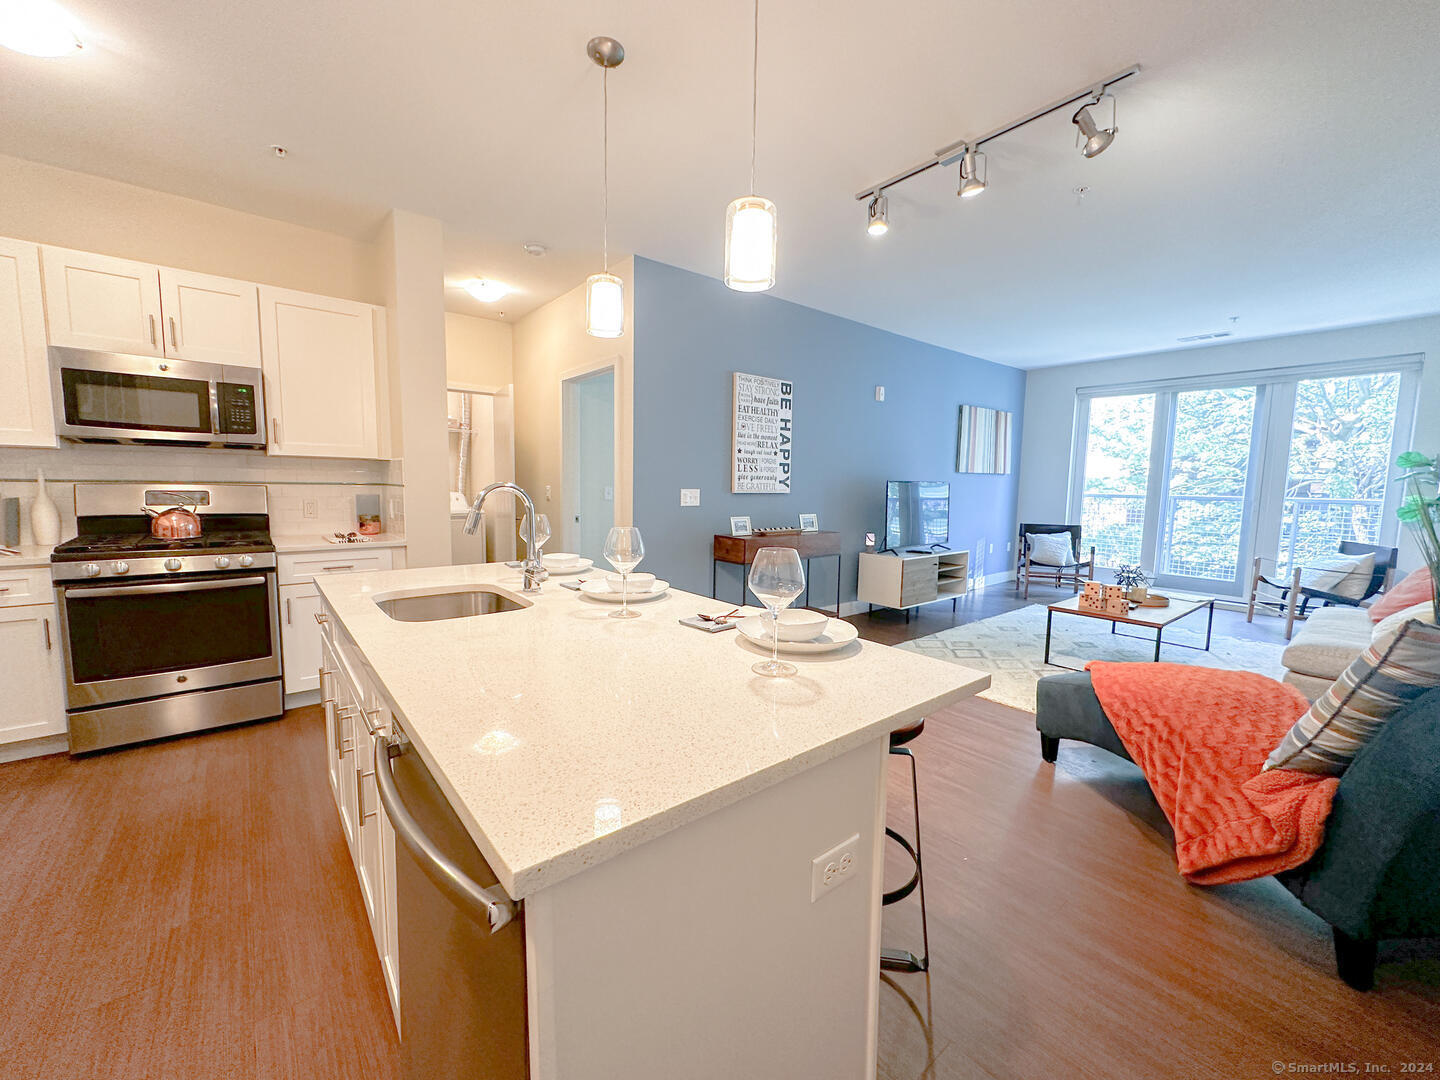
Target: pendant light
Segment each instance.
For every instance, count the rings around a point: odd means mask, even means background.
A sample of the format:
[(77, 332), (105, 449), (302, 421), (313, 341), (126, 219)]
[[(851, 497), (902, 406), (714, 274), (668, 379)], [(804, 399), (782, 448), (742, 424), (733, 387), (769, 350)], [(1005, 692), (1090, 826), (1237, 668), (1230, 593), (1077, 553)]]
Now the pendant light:
[(587, 42), (586, 53), (594, 63), (602, 68), (603, 133), (602, 181), (603, 187), (602, 249), (603, 253), (602, 273), (588, 276), (586, 284), (586, 332), (592, 336), (613, 339), (622, 335), (624, 327), (624, 306), (623, 283), (620, 278), (608, 271), (608, 72), (622, 63), (625, 55), (623, 46), (611, 37), (596, 37)]
[(724, 269), (724, 284), (733, 290), (745, 292), (766, 291), (775, 285), (777, 222), (775, 205), (769, 200), (755, 194), (755, 171), (758, 89), (758, 30), (759, 0), (755, 0), (752, 66), (752, 141), (750, 194), (733, 200), (727, 209)]

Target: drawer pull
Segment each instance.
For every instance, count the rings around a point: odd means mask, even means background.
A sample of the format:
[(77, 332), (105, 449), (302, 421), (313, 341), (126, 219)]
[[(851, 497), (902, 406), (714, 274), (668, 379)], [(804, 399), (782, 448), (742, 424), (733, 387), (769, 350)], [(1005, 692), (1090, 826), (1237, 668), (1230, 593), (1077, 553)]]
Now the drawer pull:
[(9, 587), (0, 587), (0, 594), (8, 593), (11, 591)]
[(329, 620), (329, 618), (327, 614), (323, 612), (317, 612), (313, 615), (315, 620), (319, 625), (323, 626), (327, 624)]
[(148, 318), (150, 342), (152, 346), (157, 346), (156, 323), (155, 316), (149, 313)]
[(354, 564), (347, 564), (343, 565), (322, 567), (322, 570), (326, 572), (353, 571), (355, 568)]
[(53, 647), (50, 626), (50, 622), (48, 618), (44, 618), (43, 620), (45, 638), (46, 650), (51, 651)]

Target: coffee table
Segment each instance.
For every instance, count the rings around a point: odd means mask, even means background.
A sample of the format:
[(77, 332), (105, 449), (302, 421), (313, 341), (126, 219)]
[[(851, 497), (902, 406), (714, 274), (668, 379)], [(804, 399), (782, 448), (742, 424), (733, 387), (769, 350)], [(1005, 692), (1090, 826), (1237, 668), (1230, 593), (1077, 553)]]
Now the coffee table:
[[(1153, 629), (1155, 633), (1155, 662), (1160, 661), (1163, 632), (1166, 627), (1202, 609), (1207, 612), (1207, 625), (1205, 645), (1201, 647), (1170, 641), (1171, 646), (1206, 651), (1210, 650), (1214, 612), (1215, 598), (1171, 596), (1171, 603), (1165, 607), (1135, 607), (1126, 615), (1084, 609), (1079, 606), (1080, 597), (1074, 596), (1059, 603), (1048, 605), (1044, 657), (1044, 663), (1050, 665), (1053, 617), (1057, 613), (1110, 621), (1112, 634), (1117, 633), (1117, 625), (1122, 624)], [(1125, 637), (1140, 638), (1138, 634), (1120, 634)]]

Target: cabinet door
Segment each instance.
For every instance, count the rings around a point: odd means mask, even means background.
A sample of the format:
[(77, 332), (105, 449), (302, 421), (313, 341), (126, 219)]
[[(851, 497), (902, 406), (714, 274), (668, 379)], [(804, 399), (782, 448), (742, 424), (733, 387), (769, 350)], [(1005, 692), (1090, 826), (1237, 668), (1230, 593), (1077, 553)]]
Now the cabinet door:
[(373, 313), (370, 305), (260, 286), (262, 361), (265, 379), (266, 407), (272, 423), (268, 451), (273, 455), (366, 458), (378, 458), (376, 360)]
[(46, 346), (38, 245), (0, 238), (0, 386), (6, 391), (0, 395), (0, 446), (55, 446), (55, 438)]
[(261, 367), (258, 296), (256, 284), (162, 267), (159, 272), (162, 309), (164, 316), (164, 349), (167, 356), (177, 359), (256, 368)]
[(281, 641), (284, 689), (287, 695), (320, 689), (319, 669), (322, 663), (321, 646), (321, 630), (314, 617), (321, 609), (320, 597), (312, 586), (283, 586), (280, 590), (282, 613)]
[(111, 257), (44, 246), (42, 252), (48, 344), (156, 356), (164, 355), (160, 326), (161, 310), (158, 269), (154, 266)]
[(55, 605), (49, 604), (0, 609), (0, 686), (4, 687), (5, 708), (0, 714), (0, 744), (66, 733), (66, 718), (62, 698), (62, 672)]
[(352, 717), (353, 740), (357, 748), (354, 759), (356, 777), (357, 869), (362, 893), (378, 953), (383, 956), (383, 909), (380, 894), (381, 854), (379, 812), (379, 799), (374, 772), (376, 739), (370, 733), (362, 713)]
[(340, 791), (340, 776), (341, 744), (336, 693), (338, 666), (331, 641), (322, 631), (320, 638), (321, 665), (320, 684), (326, 729), (326, 754), (327, 774), (337, 808), (341, 813), (343, 822), (343, 809)]

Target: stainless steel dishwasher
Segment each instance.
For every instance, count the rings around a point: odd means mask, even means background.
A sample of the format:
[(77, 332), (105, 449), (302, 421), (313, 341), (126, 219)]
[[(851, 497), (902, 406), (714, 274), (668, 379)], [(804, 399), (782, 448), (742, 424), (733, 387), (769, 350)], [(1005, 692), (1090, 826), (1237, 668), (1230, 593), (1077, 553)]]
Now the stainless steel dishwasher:
[(529, 1076), (524, 925), (521, 907), (509, 898), (408, 739), (398, 731), (377, 745), (376, 776), (378, 792), (399, 841), (396, 851), (396, 891), (403, 1074), (411, 1080), (518, 1080)]

